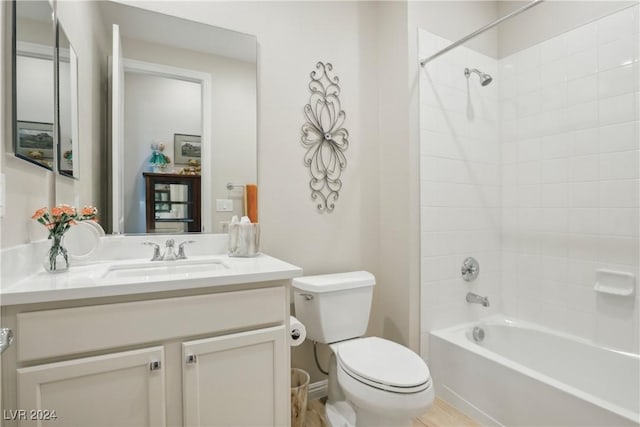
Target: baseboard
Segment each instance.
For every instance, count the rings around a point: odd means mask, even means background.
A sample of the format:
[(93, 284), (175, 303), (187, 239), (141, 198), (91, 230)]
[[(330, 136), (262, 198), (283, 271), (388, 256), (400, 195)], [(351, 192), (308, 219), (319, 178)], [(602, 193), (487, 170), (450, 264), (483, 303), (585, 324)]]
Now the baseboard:
[(450, 388), (445, 385), (441, 385), (436, 395), (439, 398), (446, 402), (481, 425), (487, 427), (505, 427), (505, 426), (492, 417), (469, 402)]
[(328, 392), (328, 380), (324, 380), (318, 381), (310, 384), (308, 391), (308, 399), (309, 401), (313, 400), (320, 399), (327, 396)]

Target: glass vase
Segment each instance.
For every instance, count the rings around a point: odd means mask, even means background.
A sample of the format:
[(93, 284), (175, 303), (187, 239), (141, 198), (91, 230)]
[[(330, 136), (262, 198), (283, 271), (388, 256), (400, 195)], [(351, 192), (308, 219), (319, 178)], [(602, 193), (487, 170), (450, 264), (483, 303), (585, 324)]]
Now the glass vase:
[(64, 236), (54, 236), (52, 239), (52, 246), (47, 252), (43, 264), (45, 270), (51, 273), (66, 271), (69, 268), (67, 251), (62, 242)]

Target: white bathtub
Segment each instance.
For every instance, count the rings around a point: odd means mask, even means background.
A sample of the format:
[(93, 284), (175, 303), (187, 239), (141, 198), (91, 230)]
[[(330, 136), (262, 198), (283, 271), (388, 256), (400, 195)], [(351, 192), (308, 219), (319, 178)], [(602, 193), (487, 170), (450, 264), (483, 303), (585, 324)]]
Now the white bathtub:
[[(589, 342), (570, 335), (559, 333), (537, 325), (496, 315), (483, 321), (430, 332), (429, 364), (437, 395), (453, 404), (484, 425), (525, 426), (640, 426), (640, 356), (596, 346)], [(484, 330), (484, 340), (476, 343), (471, 334), (475, 325)]]

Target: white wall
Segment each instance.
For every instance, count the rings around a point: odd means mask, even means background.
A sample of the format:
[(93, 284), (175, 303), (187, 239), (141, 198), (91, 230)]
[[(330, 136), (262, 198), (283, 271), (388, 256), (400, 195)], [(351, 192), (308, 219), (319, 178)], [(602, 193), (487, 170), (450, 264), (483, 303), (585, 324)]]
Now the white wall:
[[(606, 15), (638, 3), (636, 0), (628, 1), (546, 1), (539, 4), (525, 12), (502, 23), (496, 28), (498, 33), (498, 57), (502, 58), (576, 28), (584, 24), (598, 19)], [(528, 3), (529, 1), (508, 1), (496, 1), (499, 16), (504, 16)]]
[[(484, 87), (480, 85), (478, 76), (474, 73), (467, 79), (464, 75), (465, 66), (475, 67), (496, 77), (498, 69), (496, 60), (465, 47), (460, 47), (423, 66), (420, 77), (421, 173), (421, 313), (421, 349), (423, 357), (427, 358), (429, 331), (477, 319), (488, 314), (500, 311), (501, 303), (500, 244), (500, 164), (498, 85), (495, 81)], [(452, 42), (421, 29), (419, 39), (421, 56), (427, 56)], [(467, 283), (461, 277), (460, 268), (464, 259), (471, 256), (480, 262), (480, 275), (473, 283)], [(469, 291), (490, 297), (491, 308), (468, 304), (464, 298)]]
[(380, 176), (378, 183), (373, 183), (371, 190), (377, 193), (378, 205), (375, 210), (366, 214), (376, 221), (377, 247), (370, 248), (379, 252), (372, 258), (379, 260), (375, 271), (378, 284), (374, 292), (372, 315), (369, 330), (406, 345), (416, 345), (412, 327), (411, 316), (417, 314), (417, 310), (410, 307), (411, 273), (411, 250), (408, 237), (411, 229), (410, 219), (412, 212), (407, 207), (409, 196), (410, 171), (407, 166), (410, 156), (408, 143), (408, 110), (406, 84), (407, 69), (406, 65), (407, 51), (406, 38), (407, 4), (399, 2), (381, 2), (375, 4), (373, 10), (376, 23), (376, 32), (371, 36), (376, 43), (376, 62), (372, 68), (377, 75), (377, 92), (372, 90), (377, 107), (376, 116), (371, 120), (377, 122), (379, 143), (378, 151), (368, 154), (376, 156), (368, 161)]
[(29, 121), (47, 123), (53, 124), (54, 114), (54, 92), (53, 63), (52, 59), (47, 59), (35, 58), (24, 56), (18, 56), (16, 65), (19, 78), (17, 82), (17, 119), (23, 121)]
[[(410, 26), (409, 38), (414, 44), (417, 40), (417, 35), (414, 28), (423, 28), (436, 35), (453, 42), (463, 37), (493, 21), (498, 18), (498, 5), (502, 1), (448, 1), (412, 1), (408, 3)], [(494, 58), (498, 58), (498, 34), (497, 29), (492, 29), (476, 37), (464, 45), (469, 48)]]
[[(228, 182), (240, 185), (257, 183), (257, 156), (256, 101), (257, 87), (256, 64), (209, 54), (129, 39), (123, 41), (124, 57), (204, 72), (211, 75), (211, 116), (212, 132), (211, 137), (212, 165), (211, 163), (213, 197), (211, 197), (212, 206), (207, 207), (212, 217), (206, 219), (205, 224), (213, 224), (212, 232), (223, 232), (219, 221), (229, 221), (233, 215), (244, 215), (244, 201), (242, 189), (230, 191), (225, 187)], [(234, 212), (215, 212), (215, 201), (218, 198), (224, 199), (231, 198), (234, 203)], [(194, 134), (201, 134), (200, 130)]]
[(152, 152), (150, 148), (151, 143), (165, 144), (164, 154), (170, 157), (172, 162), (168, 167), (168, 172), (180, 166), (175, 166), (174, 145), (174, 133), (200, 135), (202, 129), (201, 118), (202, 114), (201, 85), (197, 83), (145, 74), (125, 72), (125, 109), (126, 115), (124, 153), (124, 191), (125, 209), (124, 213), (125, 233), (146, 233), (146, 205), (145, 182), (142, 173), (151, 171), (149, 160)]
[[(11, 3), (3, 1), (0, 5), (0, 21), (3, 29), (0, 36), (0, 57), (2, 61), (0, 81), (0, 88), (2, 131), (0, 135), (0, 172), (5, 175), (6, 196), (5, 203), (5, 212), (0, 224), (2, 248), (28, 242), (32, 231), (30, 217), (36, 209), (49, 204), (52, 184), (51, 172), (14, 157), (12, 153), (12, 136), (11, 55), (11, 37), (7, 29), (12, 28), (11, 17)], [(46, 237), (43, 227), (35, 228), (38, 237)]]
[[(77, 205), (92, 204), (98, 206), (103, 216), (106, 211), (105, 162), (106, 155), (105, 138), (105, 110), (106, 34), (96, 13), (96, 5), (91, 2), (59, 2), (58, 7), (59, 17), (65, 24), (65, 30), (79, 57), (79, 110), (81, 154), (80, 170), (81, 180), (75, 180), (63, 177), (57, 177), (45, 170), (9, 155), (3, 155), (0, 162), (6, 178), (6, 212), (3, 219), (2, 248), (46, 237), (45, 229), (31, 221), (30, 216), (38, 208), (59, 203), (68, 203)], [(2, 84), (4, 106), (2, 144), (2, 153), (12, 152), (11, 143), (11, 40), (4, 30), (12, 28), (10, 16), (10, 3), (2, 2), (3, 19), (2, 68), (4, 72)], [(58, 192), (54, 199), (54, 187)]]
[(68, 39), (77, 55), (78, 79), (78, 152), (74, 154), (74, 161), (79, 168), (79, 180), (61, 176), (56, 177), (56, 203), (67, 203), (77, 206), (92, 205), (97, 207), (99, 211), (98, 217), (103, 225), (109, 224), (108, 217), (107, 150), (107, 73), (107, 57), (110, 50), (110, 39), (102, 23), (96, 2), (76, 1), (56, 2), (58, 17), (63, 26)]
[[(418, 40), (419, 29), (423, 28), (450, 41), (455, 41), (477, 29), (496, 19), (497, 10), (495, 2), (470, 2), (429, 1), (427, 2), (410, 2), (406, 5), (408, 9), (406, 35), (408, 51), (404, 60), (408, 65), (408, 98), (406, 102), (409, 107), (407, 112), (409, 132), (407, 141), (409, 154), (403, 165), (398, 165), (399, 169), (408, 166), (412, 172), (407, 185), (410, 190), (409, 197), (405, 202), (413, 214), (408, 232), (405, 238), (410, 241), (411, 249), (408, 254), (410, 261), (407, 267), (412, 273), (409, 288), (411, 292), (409, 298), (411, 310), (416, 310), (420, 314), (412, 316), (410, 324), (414, 326), (413, 339), (423, 347), (421, 353), (426, 355), (425, 348), (427, 344), (424, 333), (420, 329), (421, 324), (429, 323), (435, 316), (419, 308), (420, 302), (426, 302), (425, 297), (421, 295), (421, 238), (420, 234), (421, 184), (420, 180), (421, 158), (421, 127), (422, 117), (420, 105), (420, 88), (423, 70), (419, 65), (419, 60), (436, 52), (425, 49), (419, 51)], [(469, 42), (467, 46), (492, 58), (497, 55), (497, 37), (494, 29)], [(466, 63), (461, 70), (459, 65), (454, 72), (459, 73), (468, 65)], [(413, 348), (418, 351), (418, 345), (414, 344)]]
[(504, 306), (507, 313), (589, 339), (605, 346), (638, 353), (639, 298), (624, 298), (598, 294), (593, 290), (597, 269), (604, 268), (638, 274), (638, 177), (638, 81), (638, 5), (567, 32), (500, 60), (502, 130), (503, 238)]

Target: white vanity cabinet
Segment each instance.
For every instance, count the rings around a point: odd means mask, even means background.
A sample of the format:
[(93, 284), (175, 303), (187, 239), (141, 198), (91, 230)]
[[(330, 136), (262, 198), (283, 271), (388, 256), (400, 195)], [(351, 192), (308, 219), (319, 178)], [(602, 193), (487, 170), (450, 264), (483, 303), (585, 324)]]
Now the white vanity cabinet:
[[(199, 290), (197, 295), (163, 297), (161, 293), (126, 303), (111, 299), (107, 302), (53, 309), (40, 305), (4, 307), (3, 322), (12, 326), (16, 334), (14, 345), (2, 356), (4, 425), (106, 426), (270, 426), (285, 426), (289, 424), (289, 348), (286, 334), (289, 302), (288, 280), (245, 285), (242, 290)], [(12, 422), (12, 410), (26, 410), (26, 419), (18, 413)], [(56, 419), (47, 420), (54, 412)]]

